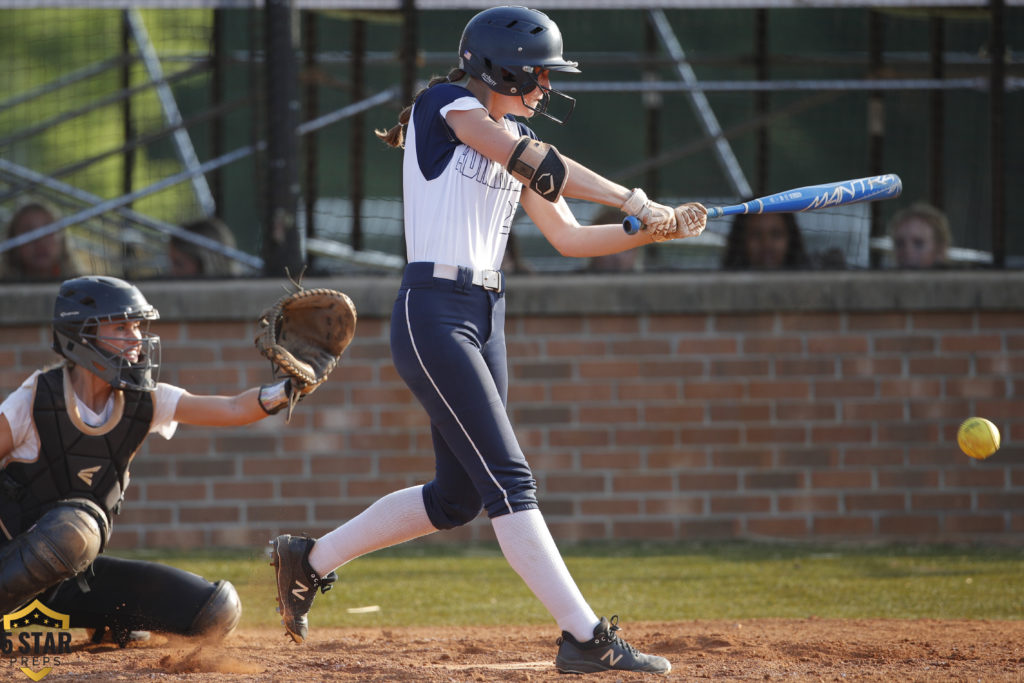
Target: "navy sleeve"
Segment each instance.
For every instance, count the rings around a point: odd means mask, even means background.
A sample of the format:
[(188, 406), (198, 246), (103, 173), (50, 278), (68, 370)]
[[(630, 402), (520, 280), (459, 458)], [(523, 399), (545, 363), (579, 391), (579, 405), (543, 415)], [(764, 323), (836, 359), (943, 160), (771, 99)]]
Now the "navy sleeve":
[(455, 148), (461, 143), (439, 112), (446, 105), (462, 97), (471, 96), (468, 90), (458, 85), (441, 83), (425, 90), (416, 101), (413, 113), (413, 123), (415, 130), (417, 159), (421, 172), (426, 180), (432, 180), (438, 177), (452, 158)]

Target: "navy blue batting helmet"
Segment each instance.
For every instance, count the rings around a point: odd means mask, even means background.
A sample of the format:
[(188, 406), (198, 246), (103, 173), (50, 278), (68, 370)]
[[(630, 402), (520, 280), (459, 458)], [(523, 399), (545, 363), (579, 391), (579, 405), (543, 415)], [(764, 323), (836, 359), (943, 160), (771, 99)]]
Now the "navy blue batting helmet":
[(561, 121), (546, 112), (552, 94), (569, 101), (569, 115), (576, 100), (560, 92), (540, 85), (536, 74), (542, 70), (572, 73), (580, 73), (577, 62), (567, 60), (562, 56), (563, 44), (560, 29), (549, 17), (540, 11), (518, 6), (501, 6), (482, 11), (473, 17), (464, 28), (459, 47), (459, 66), (468, 74), (481, 80), (493, 91), (505, 95), (526, 95), (539, 86), (544, 92), (544, 98), (534, 110), (562, 123), (569, 118), (567, 113)]

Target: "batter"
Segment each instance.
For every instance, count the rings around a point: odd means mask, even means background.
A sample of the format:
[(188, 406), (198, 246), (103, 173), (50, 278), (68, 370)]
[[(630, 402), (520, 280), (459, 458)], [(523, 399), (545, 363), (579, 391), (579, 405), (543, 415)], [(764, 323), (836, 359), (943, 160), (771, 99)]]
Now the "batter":
[[(672, 208), (651, 202), (640, 188), (631, 190), (599, 176), (545, 144), (518, 117), (568, 118), (574, 100), (551, 87), (550, 73), (578, 73), (577, 64), (562, 58), (562, 37), (557, 25), (541, 12), (521, 7), (498, 7), (476, 14), (465, 27), (459, 48), (459, 68), (431, 83), (400, 116), (398, 127), (378, 134), (391, 146), (404, 147), (403, 191), (408, 262), (391, 317), (391, 352), (396, 369), (429, 415), (436, 465), (433, 481), (388, 494), (344, 525), (316, 540), (284, 534), (273, 541), (280, 607), (287, 632), (299, 643), (307, 636), (309, 610), (317, 588), (325, 590), (338, 578), (333, 570), (360, 555), (436, 531), (459, 527), (486, 511), (505, 557), (551, 614), (562, 631), (555, 663), (559, 671), (583, 673), (614, 669), (666, 673), (672, 668), (666, 659), (638, 652), (618, 635), (617, 617), (597, 618), (570, 576), (537, 503), (536, 483), (506, 412), (508, 381), (506, 357), (504, 280), (500, 268), (513, 218), (520, 204), (552, 245), (565, 256), (584, 257), (616, 253), (656, 241), (700, 235), (707, 213), (699, 203)], [(616, 207), (641, 219), (647, 230), (628, 236), (619, 224), (580, 226), (567, 206), (566, 195)], [(565, 114), (550, 111), (552, 102)]]

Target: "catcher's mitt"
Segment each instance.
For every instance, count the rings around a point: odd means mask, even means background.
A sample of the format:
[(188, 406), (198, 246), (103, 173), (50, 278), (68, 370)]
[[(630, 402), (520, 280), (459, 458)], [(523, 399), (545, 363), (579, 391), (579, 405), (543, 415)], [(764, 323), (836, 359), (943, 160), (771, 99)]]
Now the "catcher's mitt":
[[(342, 292), (326, 288), (306, 289), (296, 282), (296, 290), (282, 297), (274, 305), (263, 312), (258, 321), (259, 327), (254, 341), (258, 352), (272, 361), (275, 378), (287, 377), (289, 386), (285, 388), (289, 421), (295, 404), (322, 384), (335, 367), (354, 336), (357, 319), (356, 309), (351, 299)], [(267, 412), (276, 412), (285, 406), (282, 404)]]

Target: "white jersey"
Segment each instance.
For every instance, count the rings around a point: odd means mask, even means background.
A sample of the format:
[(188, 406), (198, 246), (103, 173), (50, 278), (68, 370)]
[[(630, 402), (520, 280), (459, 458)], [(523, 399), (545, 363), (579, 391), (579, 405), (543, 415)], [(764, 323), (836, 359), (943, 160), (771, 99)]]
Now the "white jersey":
[[(36, 380), (41, 371), (36, 371), (0, 404), (0, 415), (5, 416), (12, 432), (14, 448), (0, 459), (0, 470), (11, 461), (34, 462), (38, 457), (40, 444), (32, 413)], [(185, 390), (173, 385), (158, 383), (153, 396), (154, 413), (149, 433), (157, 433), (169, 440), (175, 433), (178, 423), (173, 419), (178, 402)], [(114, 398), (112, 394), (103, 410), (98, 414), (94, 412), (75, 395), (79, 415), (87, 425), (97, 427), (105, 424), (113, 412)]]
[[(484, 105), (463, 86), (444, 83), (427, 89), (415, 102), (407, 128), (403, 166), (403, 188), (405, 231), (408, 260), (433, 262), (482, 270), (500, 268), (523, 185), (508, 173), (501, 164), (491, 161), (459, 140), (445, 120), (447, 112), (485, 109)], [(524, 135), (535, 136), (529, 128), (508, 116), (500, 122), (517, 137)]]

